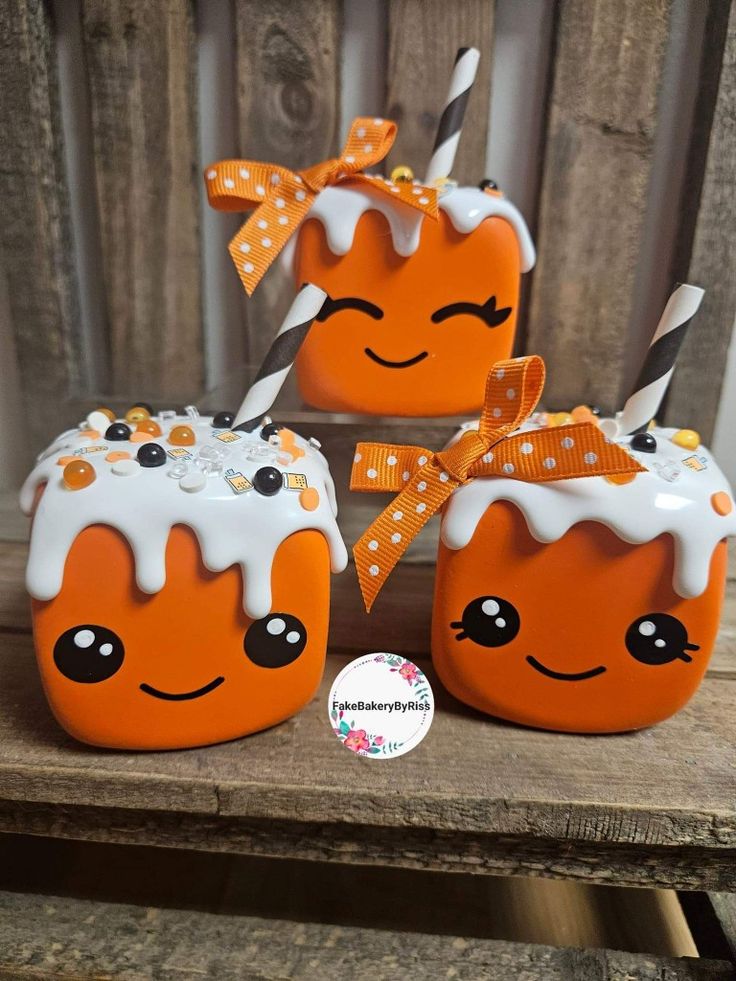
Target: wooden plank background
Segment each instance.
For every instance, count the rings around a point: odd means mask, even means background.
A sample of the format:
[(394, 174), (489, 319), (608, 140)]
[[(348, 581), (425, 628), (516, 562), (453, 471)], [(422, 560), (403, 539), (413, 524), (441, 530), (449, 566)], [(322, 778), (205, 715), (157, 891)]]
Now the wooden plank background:
[[(0, 254), (25, 406), (26, 445), (37, 446), (78, 413), (80, 401), (150, 397), (153, 401), (205, 401), (206, 345), (201, 326), (205, 283), (202, 274), (199, 120), (219, 106), (198, 104), (198, 28), (196, 0), (70, 0), (64, 16), (78, 34), (90, 152), (87, 220), (95, 226), (90, 240), (99, 242), (99, 283), (79, 282), (63, 142), (76, 136), (65, 132), (58, 103), (75, 95), (59, 89), (53, 5), (39, 0), (8, 0), (0, 17), (0, 184), (4, 205)], [(677, 32), (677, 0), (550, 0), (555, 12), (537, 208), (526, 216), (540, 246), (538, 268), (526, 281), (529, 315), (519, 328), (526, 349), (545, 355), (551, 368), (546, 400), (555, 409), (590, 401), (612, 411), (625, 397), (631, 338), (652, 327), (634, 322), (642, 250), (650, 232), (648, 210), (672, 38)], [(237, 122), (232, 151), (248, 157), (305, 166), (335, 154), (344, 136), (341, 127), (345, 8), (343, 0), (277, 1), (217, 0), (233, 45), (234, 78), (218, 82), (231, 96)], [(691, 148), (672, 273), (699, 280), (709, 291), (698, 332), (688, 340), (670, 395), (667, 418), (696, 425), (707, 439), (712, 431), (736, 304), (734, 264), (734, 18), (730, 0), (710, 3), (695, 128), (684, 119), (676, 137)], [(400, 120), (400, 135), (386, 166), (408, 161), (420, 174), (428, 158), (456, 46), (473, 43), (484, 53), (471, 100), (456, 169), (458, 179), (474, 184), (484, 175), (493, 64), (494, 0), (392, 0), (382, 8), (384, 36), (375, 38), (377, 69), (386, 78), (376, 111)], [(246, 332), (247, 369), (237, 371), (244, 388), (289, 300), (287, 276), (274, 268), (240, 320), (221, 329)], [(89, 289), (102, 297), (100, 322), (82, 325), (79, 312)], [(92, 371), (86, 334), (92, 329), (107, 363), (101, 372)], [(98, 377), (111, 380), (104, 392), (95, 386)], [(412, 422), (401, 438), (412, 439)]]

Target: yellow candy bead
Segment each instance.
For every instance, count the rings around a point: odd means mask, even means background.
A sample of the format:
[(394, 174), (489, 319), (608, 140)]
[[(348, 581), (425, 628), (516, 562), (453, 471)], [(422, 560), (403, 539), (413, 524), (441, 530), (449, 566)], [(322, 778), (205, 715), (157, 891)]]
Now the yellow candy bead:
[(697, 449), (700, 444), (700, 437), (699, 433), (693, 430), (686, 429), (678, 430), (671, 438), (673, 443), (685, 449)]
[(92, 465), (85, 461), (81, 460), (73, 460), (65, 466), (62, 476), (63, 481), (66, 487), (71, 490), (76, 490), (84, 488), (93, 483), (96, 478), (95, 470)]
[(195, 441), (195, 434), (191, 427), (184, 425), (180, 425), (172, 428), (168, 436), (168, 442), (173, 445), (180, 446), (187, 446), (194, 445)]
[(549, 413), (548, 421), (548, 425), (553, 426), (571, 425), (574, 421), (572, 414), (567, 412)]
[(138, 423), (150, 417), (149, 412), (141, 406), (134, 406), (126, 412), (125, 417), (126, 422), (131, 423)]
[(116, 416), (114, 412), (110, 409), (106, 407), (99, 407), (94, 411), (100, 412), (108, 418), (111, 423), (116, 421)]
[(636, 473), (623, 473), (621, 474), (612, 474), (604, 475), (606, 481), (615, 485), (625, 485), (633, 481), (637, 475)]
[(149, 417), (136, 424), (136, 432), (141, 432), (156, 437), (162, 435), (162, 430), (159, 424)]
[(401, 165), (393, 168), (390, 179), (394, 182), (410, 182), (414, 179), (414, 174), (411, 168), (405, 165)]

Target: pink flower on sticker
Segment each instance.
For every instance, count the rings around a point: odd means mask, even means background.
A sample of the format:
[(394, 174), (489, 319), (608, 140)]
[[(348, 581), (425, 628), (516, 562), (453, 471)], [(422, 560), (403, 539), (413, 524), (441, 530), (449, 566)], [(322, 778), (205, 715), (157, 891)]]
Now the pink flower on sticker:
[(417, 678), (417, 669), (415, 665), (409, 662), (405, 662), (399, 669), (399, 675), (412, 684)]
[(366, 730), (361, 729), (357, 730), (350, 730), (344, 741), (344, 745), (354, 752), (365, 751), (369, 749), (370, 743), (366, 736)]

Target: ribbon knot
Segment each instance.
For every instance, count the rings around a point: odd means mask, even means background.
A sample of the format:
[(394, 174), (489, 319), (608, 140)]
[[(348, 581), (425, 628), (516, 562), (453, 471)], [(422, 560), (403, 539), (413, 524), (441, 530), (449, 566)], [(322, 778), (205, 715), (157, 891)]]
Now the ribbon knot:
[(224, 160), (211, 165), (204, 171), (209, 204), (221, 211), (254, 211), (231, 241), (229, 251), (246, 292), (251, 295), (265, 272), (306, 217), (316, 196), (327, 187), (348, 181), (371, 186), (436, 220), (438, 215), (438, 189), (411, 182), (391, 182), (381, 176), (364, 174), (363, 170), (383, 160), (393, 144), (397, 130), (396, 123), (380, 119), (357, 118), (353, 122), (341, 155), (296, 172), (277, 165), (245, 160)]
[(479, 476), (545, 482), (592, 476), (634, 474), (646, 470), (630, 454), (607, 438), (593, 422), (516, 432), (536, 408), (545, 381), (544, 361), (535, 355), (496, 363), (489, 372), (478, 430), (466, 430), (456, 441), (439, 453), (420, 447), (365, 442), (357, 445), (351, 476), (351, 491), (399, 491), (398, 496), (372, 523), (352, 549), (366, 610), (370, 610), (383, 584), (415, 536), (460, 485)]

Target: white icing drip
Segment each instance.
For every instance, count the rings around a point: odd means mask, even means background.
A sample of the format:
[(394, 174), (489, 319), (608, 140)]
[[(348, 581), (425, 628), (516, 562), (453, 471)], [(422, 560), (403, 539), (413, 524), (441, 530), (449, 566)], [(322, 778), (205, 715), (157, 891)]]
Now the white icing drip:
[[(165, 435), (148, 440), (172, 450), (165, 437), (173, 425), (190, 425), (195, 431), (197, 444), (183, 448), (195, 455), (205, 446), (225, 450), (224, 469), (232, 468), (250, 480), (261, 466), (275, 466), (279, 471), (306, 475), (308, 486), (317, 489), (320, 499), (315, 511), (306, 511), (299, 502), (299, 491), (284, 488), (269, 498), (252, 489), (236, 495), (222, 475), (209, 474), (204, 490), (187, 494), (168, 473), (175, 460), (156, 468), (142, 468), (133, 476), (116, 476), (104, 458), (109, 451), (128, 451), (134, 459), (141, 444), (124, 441), (91, 440), (81, 437), (76, 429), (53, 442), (53, 453), (44, 453), (21, 490), (21, 508), (30, 515), (38, 486), (47, 483), (34, 517), (26, 581), (29, 593), (38, 600), (51, 600), (61, 589), (67, 555), (80, 531), (92, 525), (107, 525), (119, 531), (129, 543), (134, 554), (137, 585), (146, 593), (156, 593), (166, 584), (165, 553), (170, 529), (178, 523), (190, 527), (198, 538), (205, 568), (218, 573), (237, 563), (243, 573), (245, 611), (253, 620), (265, 616), (271, 608), (271, 568), (277, 548), (288, 536), (300, 530), (317, 529), (327, 538), (333, 572), (340, 572), (347, 566), (347, 552), (337, 526), (334, 485), (324, 456), (298, 436), (295, 443), (305, 454), (292, 462), (283, 449), (269, 447), (257, 434), (241, 434), (241, 440), (228, 444), (216, 440), (209, 416), (195, 421), (182, 416), (160, 423)], [(64, 487), (58, 457), (101, 445), (108, 449), (82, 456), (95, 467), (96, 480), (86, 488), (73, 491)], [(249, 459), (248, 452), (266, 454), (257, 459)]]
[[(674, 540), (675, 565), (673, 587), (681, 597), (692, 598), (701, 595), (708, 583), (710, 561), (717, 542), (736, 533), (736, 508), (725, 516), (718, 515), (709, 501), (714, 493), (725, 491), (732, 495), (728, 482), (705, 446), (691, 452), (670, 441), (676, 429), (656, 429), (651, 431), (658, 443), (655, 454), (631, 452), (649, 472), (638, 474), (632, 482), (622, 485), (611, 484), (602, 477), (583, 478), (544, 483), (533, 483), (505, 478), (477, 478), (456, 490), (443, 514), (441, 539), (450, 549), (460, 549), (468, 545), (488, 507), (497, 500), (514, 503), (523, 513), (531, 535), (540, 543), (556, 542), (573, 526), (584, 521), (598, 521), (630, 544), (644, 544), (667, 532)], [(700, 472), (689, 469), (682, 461), (691, 456), (703, 458), (706, 468)], [(680, 472), (673, 482), (663, 478), (656, 467), (672, 467)], [(625, 447), (630, 445), (630, 437), (615, 441)], [(539, 428), (528, 422), (521, 430)]]
[[(318, 219), (324, 225), (328, 246), (335, 255), (345, 255), (351, 250), (359, 218), (369, 210), (376, 210), (385, 217), (389, 225), (395, 252), (405, 257), (411, 256), (418, 249), (424, 214), (368, 185), (328, 186), (316, 198), (306, 217)], [(486, 193), (475, 187), (458, 187), (447, 191), (439, 197), (439, 208), (446, 214), (457, 231), (469, 235), (486, 218), (495, 216), (506, 220), (514, 230), (519, 244), (522, 271), (527, 272), (534, 266), (536, 257), (534, 245), (523, 217), (513, 204), (501, 196)], [(296, 236), (292, 236), (282, 254), (283, 262), (293, 275)]]

